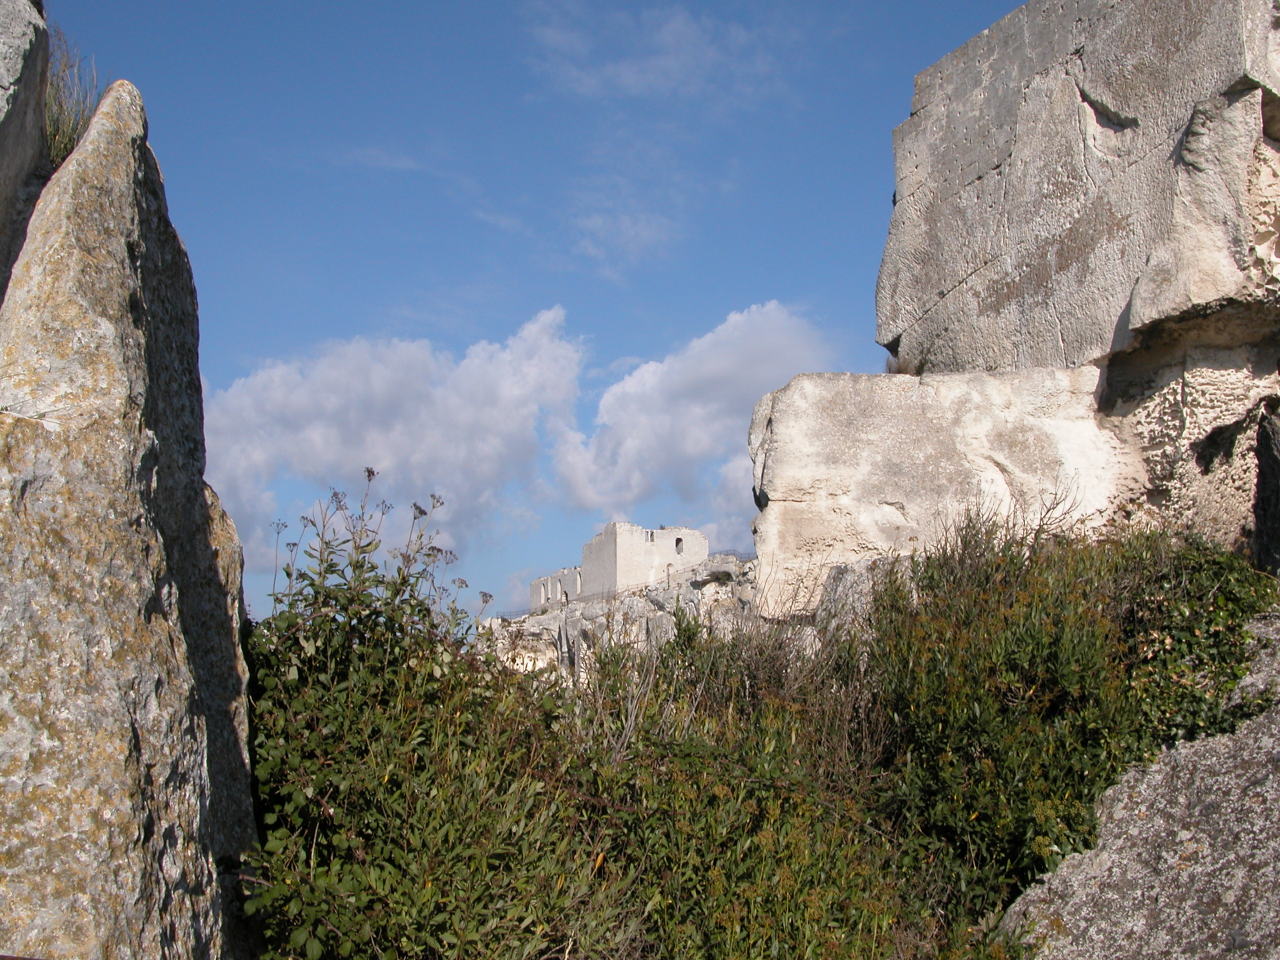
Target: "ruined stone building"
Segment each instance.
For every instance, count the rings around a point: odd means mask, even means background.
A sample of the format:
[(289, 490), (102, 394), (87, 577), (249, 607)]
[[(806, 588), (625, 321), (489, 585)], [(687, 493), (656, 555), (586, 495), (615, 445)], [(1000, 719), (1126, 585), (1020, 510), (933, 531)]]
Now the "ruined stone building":
[(671, 586), (672, 576), (696, 566), (709, 558), (708, 538), (696, 529), (681, 527), (663, 527), (647, 529), (631, 523), (614, 521), (609, 523), (583, 547), (581, 566), (562, 569), (533, 581), (530, 590), (530, 608), (536, 612), (558, 603), (607, 597), (624, 591), (653, 586)]

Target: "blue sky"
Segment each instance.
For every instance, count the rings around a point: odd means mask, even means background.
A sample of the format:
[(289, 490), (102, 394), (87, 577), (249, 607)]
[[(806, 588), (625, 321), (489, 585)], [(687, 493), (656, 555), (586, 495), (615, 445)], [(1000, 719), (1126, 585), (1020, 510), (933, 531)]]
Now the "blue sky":
[(880, 372), (885, 354), (874, 342), (874, 285), (892, 202), (892, 128), (908, 116), (913, 75), (1017, 6), (1012, 2), (610, 4), (583, 0), (441, 3), (246, 2), (242, 0), (47, 0), (48, 12), (105, 81), (126, 77), (142, 90), (173, 219), (191, 254), (200, 299), (210, 480), (227, 502), (245, 545), (251, 607), (261, 616), (274, 562), (272, 520), (291, 524), (330, 486), (359, 492), (365, 465), (381, 470), (375, 493), (395, 504), (388, 531), (408, 522), (411, 502), (443, 496), (436, 526), (461, 557), (455, 571), (506, 609), (521, 606), (530, 577), (578, 561), (581, 543), (610, 518), (705, 528), (715, 548), (749, 550), (752, 513), (745, 432), (755, 400), (802, 371)]

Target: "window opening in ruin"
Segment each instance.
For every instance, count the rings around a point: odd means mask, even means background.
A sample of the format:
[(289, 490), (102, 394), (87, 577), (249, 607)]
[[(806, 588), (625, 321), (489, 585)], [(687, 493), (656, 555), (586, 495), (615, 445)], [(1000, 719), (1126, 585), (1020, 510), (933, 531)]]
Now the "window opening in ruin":
[(654, 531), (645, 531), (646, 542), (654, 542)]
[(575, 594), (580, 595), (582, 591), (582, 575), (581, 570), (578, 570), (576, 574), (576, 585)]
[(684, 544), (683, 538), (677, 537), (675, 540), (675, 551), (677, 555), (683, 554)]

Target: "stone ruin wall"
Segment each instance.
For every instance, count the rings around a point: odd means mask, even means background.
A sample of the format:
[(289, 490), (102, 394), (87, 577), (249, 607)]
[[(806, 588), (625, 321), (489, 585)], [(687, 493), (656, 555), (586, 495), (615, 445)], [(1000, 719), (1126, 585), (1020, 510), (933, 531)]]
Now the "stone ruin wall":
[(1222, 544), (1267, 555), (1274, 491), (1259, 490), (1258, 435), (1280, 395), (1280, 259), (1280, 32), (1270, 0), (1032, 0), (919, 76), (910, 116), (894, 134), (897, 193), (877, 294), (877, 337), (905, 376), (801, 378), (760, 401), (749, 437), (755, 472), (762, 611), (812, 608), (827, 569), (921, 544), (966, 503), (1034, 513), (1047, 501), (1068, 502), (1080, 522), (1097, 525), (1122, 519), (1191, 526)]
[(536, 612), (553, 604), (611, 597), (619, 592), (663, 584), (671, 587), (670, 579), (675, 574), (692, 568), (708, 559), (709, 547), (706, 536), (696, 529), (680, 527), (643, 528), (635, 524), (612, 521), (583, 546), (581, 566), (561, 569), (548, 576), (535, 579), (530, 585), (530, 609)]

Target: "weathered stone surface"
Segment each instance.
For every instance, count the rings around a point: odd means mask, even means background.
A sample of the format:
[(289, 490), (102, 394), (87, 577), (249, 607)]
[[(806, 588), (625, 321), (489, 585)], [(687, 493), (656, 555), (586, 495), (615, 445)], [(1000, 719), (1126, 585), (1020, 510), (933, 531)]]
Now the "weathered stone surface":
[(1257, 511), (1259, 454), (1255, 440), (1265, 401), (1280, 392), (1276, 368), (1280, 342), (1274, 331), (1259, 331), (1257, 340), (1233, 343), (1232, 337), (1250, 324), (1250, 308), (1236, 308), (1234, 321), (1218, 326), (1211, 317), (1200, 323), (1177, 324), (1145, 339), (1141, 347), (1112, 358), (1106, 369), (1107, 390), (1101, 402), (1107, 421), (1132, 449), (1141, 453), (1147, 472), (1147, 488), (1142, 498), (1128, 507), (1131, 514), (1157, 522), (1188, 527), (1225, 547), (1235, 549), (1258, 548)]
[(82, 143), (46, 187), (37, 205), (0, 314), (0, 565), (0, 822), (0, 942), (5, 952), (44, 958), (234, 957), (242, 947), (220, 874), (253, 839), (245, 742), (239, 550), (233, 527), (203, 482), (204, 453), (195, 289), (185, 252), (168, 219), (162, 180), (146, 140), (146, 121), (138, 91), (123, 81), (109, 88)]
[(1276, 416), (1276, 401), (1270, 401), (1264, 408), (1256, 438), (1257, 462), (1257, 479), (1254, 512), (1256, 526), (1254, 556), (1260, 567), (1273, 573), (1280, 571), (1280, 420)]
[(968, 370), (1080, 365), (1128, 347), (1135, 333), (1163, 320), (1216, 311), (1231, 303), (1266, 303), (1274, 309), (1280, 278), (1276, 247), (1280, 175), (1280, 104), (1275, 57), (1280, 46), (1269, 0), (1156, 0), (1146, 3), (1087, 0), (1032, 0), (918, 76), (911, 117), (895, 132), (896, 202), (878, 287), (878, 340), (896, 353), (901, 370)]
[(835, 565), (857, 564), (892, 551), (922, 545), (949, 519), (968, 506), (1037, 513), (1056, 495), (1080, 518), (1098, 520), (1145, 488), (1142, 461), (1096, 416), (1096, 396), (1101, 387), (1097, 369), (1088, 367), (1071, 370), (1042, 369), (1002, 374), (939, 374), (920, 377), (837, 374), (803, 375), (758, 402), (749, 436), (759, 513), (754, 528), (758, 560), (757, 607), (768, 616), (812, 609), (827, 570)]
[(48, 49), (48, 36), (41, 12), (28, 0), (0, 0), (0, 298), (3, 297), (10, 270), (21, 246), (23, 229), (37, 186), (30, 182), (47, 160), (43, 128)]
[[(1098, 842), (1094, 850), (1073, 856), (1016, 901), (1002, 922), (1005, 931), (1023, 930), (1040, 945), (1037, 960), (1112, 960), (1116, 959), (1207, 960), (1214, 958), (1273, 958), (1280, 954), (1280, 769), (1280, 708), (1273, 708), (1227, 735), (1181, 745), (1163, 753), (1153, 765), (1132, 770), (1100, 800)], [(1274, 645), (1258, 666), (1267, 676), (1256, 678), (1259, 688), (1275, 684)]]

